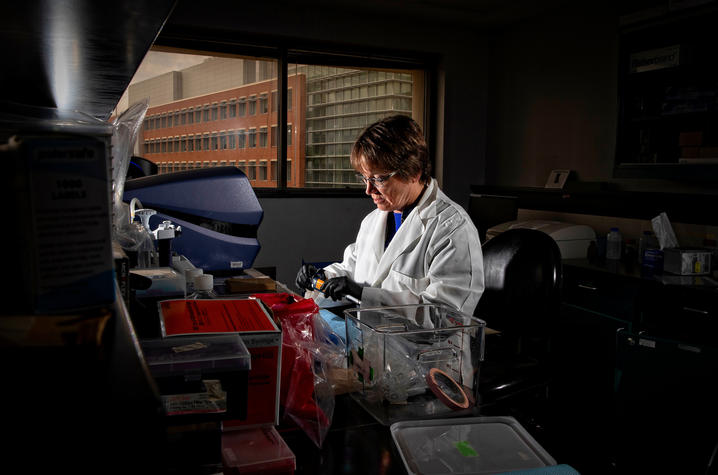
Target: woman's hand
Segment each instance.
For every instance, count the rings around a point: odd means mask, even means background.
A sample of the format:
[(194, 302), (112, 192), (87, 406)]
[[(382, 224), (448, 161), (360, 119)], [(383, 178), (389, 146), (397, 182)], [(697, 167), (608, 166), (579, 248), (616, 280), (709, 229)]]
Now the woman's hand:
[(323, 270), (317, 270), (313, 265), (309, 264), (303, 264), (297, 274), (295, 284), (299, 289), (308, 290), (314, 290), (312, 285), (312, 281), (313, 277), (318, 276), (323, 279), (324, 275)]
[(326, 295), (334, 300), (341, 300), (344, 296), (349, 295), (357, 299), (361, 298), (363, 286), (358, 284), (348, 277), (344, 276), (332, 278), (327, 281), (322, 290)]

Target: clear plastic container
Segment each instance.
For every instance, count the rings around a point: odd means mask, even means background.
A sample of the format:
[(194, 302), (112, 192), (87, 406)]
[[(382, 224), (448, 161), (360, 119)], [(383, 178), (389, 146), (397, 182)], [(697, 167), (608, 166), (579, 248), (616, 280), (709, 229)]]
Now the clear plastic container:
[(620, 259), (621, 255), (622, 245), (622, 237), (618, 228), (616, 227), (612, 227), (609, 232), (607, 236), (606, 251), (606, 258), (615, 260), (616, 259)]
[(223, 473), (227, 475), (254, 474), (293, 474), (296, 467), (296, 460), (292, 451), (273, 426), (269, 425), (251, 428), (230, 430), (223, 432), (221, 441)]
[(433, 304), (396, 306), (346, 310), (346, 335), (348, 363), (360, 389), (352, 394), (355, 400), (382, 424), (388, 425), (394, 421), (444, 415), (448, 416), (471, 415), (476, 407), (478, 373), (483, 354), (485, 321), (444, 306)]
[(513, 417), (479, 417), (408, 421), (398, 422), (391, 425), (391, 433), (409, 475), (428, 474), (440, 475), (447, 474), (478, 474), (501, 473), (519, 470), (527, 470), (556, 465), (556, 461), (549, 455)]
[(248, 381), (251, 364), (251, 356), (239, 334), (192, 335), (139, 341), (150, 372), (158, 386), (166, 414), (175, 418), (189, 417), (228, 418), (245, 419), (247, 415)]
[(190, 299), (214, 299), (219, 298), (213, 288), (213, 276), (210, 274), (201, 274), (194, 277), (194, 283), (195, 291), (186, 298)]

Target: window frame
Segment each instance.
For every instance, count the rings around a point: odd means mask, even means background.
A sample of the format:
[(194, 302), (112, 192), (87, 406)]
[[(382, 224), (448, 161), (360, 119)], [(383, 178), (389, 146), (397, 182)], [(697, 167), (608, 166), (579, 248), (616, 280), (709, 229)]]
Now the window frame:
[[(221, 32), (177, 31), (171, 32), (164, 30), (155, 41), (153, 48), (191, 53), (197, 52), (277, 60), (276, 89), (278, 93), (277, 129), (293, 133), (294, 126), (288, 123), (287, 111), (293, 109), (296, 104), (287, 104), (288, 100), (297, 101), (293, 89), (288, 87), (288, 64), (297, 64), (357, 68), (415, 70), (423, 71), (423, 103), (422, 126), (430, 153), (432, 169), (437, 170), (436, 159), (441, 146), (437, 139), (436, 122), (438, 73), (440, 61), (439, 54), (377, 48), (365, 48), (354, 45), (307, 42), (293, 39), (288, 47), (286, 38), (246, 35), (239, 35), (235, 32)], [(364, 195), (362, 187), (344, 189), (338, 188), (300, 188), (288, 187), (287, 166), (292, 159), (287, 156), (288, 148), (296, 145), (288, 145), (287, 134), (278, 133), (277, 154), (277, 169), (276, 186), (269, 188), (256, 188), (258, 195), (271, 197), (291, 196)], [(249, 97), (236, 98), (237, 117), (250, 116), (248, 107)], [(237, 150), (250, 150), (248, 133), (244, 149), (240, 148), (240, 139), (237, 135)], [(255, 116), (262, 113), (259, 109), (259, 94), (255, 94)], [(274, 100), (271, 89), (267, 96), (267, 102)], [(244, 114), (240, 114), (242, 101), (245, 106)], [(268, 112), (272, 113), (273, 105), (269, 103)], [(271, 136), (266, 146), (271, 147)], [(218, 41), (217, 35), (221, 36), (222, 41)]]

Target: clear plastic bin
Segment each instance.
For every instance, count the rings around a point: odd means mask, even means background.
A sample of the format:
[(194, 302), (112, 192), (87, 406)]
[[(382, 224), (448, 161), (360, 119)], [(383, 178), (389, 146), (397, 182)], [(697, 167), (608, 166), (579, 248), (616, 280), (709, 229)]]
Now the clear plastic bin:
[(235, 334), (191, 335), (160, 339), (142, 340), (140, 344), (149, 369), (157, 384), (167, 414), (178, 418), (184, 416), (233, 417), (246, 418), (247, 410), (248, 375), (251, 368), (251, 356), (240, 336)]
[(348, 365), (359, 382), (360, 389), (352, 394), (355, 400), (382, 424), (387, 425), (400, 420), (471, 415), (475, 413), (480, 364), (483, 359), (485, 321), (438, 304), (418, 304), (400, 306), (345, 310)]
[(223, 433), (221, 442), (223, 471), (225, 475), (238, 475), (257, 474), (290, 475), (294, 473), (296, 466), (295, 455), (273, 426), (261, 426), (257, 427), (230, 430)]
[[(490, 474), (532, 469), (556, 465), (556, 462), (514, 418), (508, 417), (474, 417), (470, 418), (398, 422), (391, 425), (391, 433), (409, 475), (429, 474), (438, 475), (461, 473), (462, 474)], [(570, 470), (565, 473), (576, 473)]]

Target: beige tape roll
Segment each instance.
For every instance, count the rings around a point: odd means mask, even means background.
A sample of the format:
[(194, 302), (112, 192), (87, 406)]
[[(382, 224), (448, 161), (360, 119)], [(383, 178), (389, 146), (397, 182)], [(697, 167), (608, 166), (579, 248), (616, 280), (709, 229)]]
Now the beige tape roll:
[(426, 377), (427, 384), (432, 391), (445, 405), (453, 410), (467, 409), (470, 405), (470, 401), (462, 387), (456, 381), (443, 371), (437, 368), (431, 368)]

